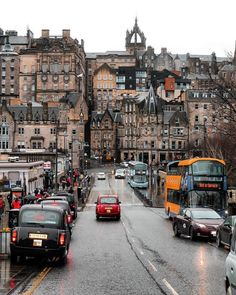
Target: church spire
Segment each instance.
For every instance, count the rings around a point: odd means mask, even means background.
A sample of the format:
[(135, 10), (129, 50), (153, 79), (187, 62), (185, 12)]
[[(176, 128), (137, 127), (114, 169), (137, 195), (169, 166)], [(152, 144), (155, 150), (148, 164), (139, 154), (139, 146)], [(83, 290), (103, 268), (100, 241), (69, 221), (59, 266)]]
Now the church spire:
[(146, 50), (146, 39), (143, 33), (140, 29), (138, 25), (138, 21), (136, 16), (135, 18), (135, 23), (133, 29), (129, 32), (127, 29), (126, 36), (126, 49), (129, 53), (134, 54), (135, 54), (140, 50)]

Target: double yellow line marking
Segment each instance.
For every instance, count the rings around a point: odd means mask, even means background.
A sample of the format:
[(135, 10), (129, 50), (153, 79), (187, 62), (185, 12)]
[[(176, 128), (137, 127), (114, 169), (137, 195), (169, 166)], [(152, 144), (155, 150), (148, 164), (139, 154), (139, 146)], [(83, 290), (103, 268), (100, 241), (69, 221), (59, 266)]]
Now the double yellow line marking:
[(30, 289), (23, 293), (21, 294), (24, 295), (32, 295), (33, 293), (37, 288), (49, 272), (51, 271), (52, 267), (45, 267), (37, 276), (34, 280), (33, 279), (32, 285)]

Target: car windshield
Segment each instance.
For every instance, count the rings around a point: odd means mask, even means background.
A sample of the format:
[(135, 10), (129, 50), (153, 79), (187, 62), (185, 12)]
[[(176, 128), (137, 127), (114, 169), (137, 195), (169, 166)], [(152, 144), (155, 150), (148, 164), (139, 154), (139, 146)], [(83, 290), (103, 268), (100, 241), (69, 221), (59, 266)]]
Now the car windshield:
[(125, 174), (125, 171), (123, 169), (119, 169), (115, 171), (117, 172), (115, 173), (120, 174)]
[(56, 228), (59, 226), (60, 222), (60, 213), (55, 211), (47, 210), (25, 210), (21, 213), (19, 225), (22, 226), (44, 227), (47, 227)]
[(210, 210), (195, 210), (197, 211), (192, 211), (192, 215), (194, 219), (221, 219), (221, 217), (217, 212)]
[(54, 206), (62, 208), (68, 210), (69, 205), (68, 202), (52, 201), (42, 201), (41, 204), (46, 205)]
[(103, 197), (105, 198), (100, 198), (100, 204), (116, 204), (117, 203), (117, 199), (114, 197)]

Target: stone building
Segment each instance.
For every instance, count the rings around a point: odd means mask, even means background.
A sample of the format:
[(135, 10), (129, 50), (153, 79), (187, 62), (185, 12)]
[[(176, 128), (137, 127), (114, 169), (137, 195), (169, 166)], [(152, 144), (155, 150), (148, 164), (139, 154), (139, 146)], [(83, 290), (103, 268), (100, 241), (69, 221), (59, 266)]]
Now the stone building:
[(6, 97), (9, 99), (19, 97), (19, 56), (17, 52), (15, 52), (13, 46), (9, 43), (7, 43), (2, 46), (2, 48), (0, 52), (0, 97)]
[(219, 117), (220, 113), (219, 109), (220, 105), (219, 101), (214, 93), (206, 90), (201, 90), (189, 89), (186, 94), (186, 99), (185, 103), (188, 116), (189, 124), (189, 147), (191, 156), (197, 156), (204, 155), (204, 150), (206, 150), (207, 140), (213, 137), (217, 132), (217, 127), (220, 123)]
[(80, 45), (77, 39), (73, 39), (70, 35), (70, 30), (62, 30), (62, 36), (50, 36), (49, 30), (42, 30), (42, 34), (40, 38), (32, 39), (29, 48), (23, 49), (20, 52), (20, 97), (25, 101), (35, 101), (39, 102), (48, 101), (58, 101), (69, 92), (75, 92), (79, 93), (83, 96), (85, 96), (85, 56), (83, 39)]
[[(74, 152), (73, 159), (74, 168), (78, 168), (82, 165), (81, 160), (83, 153), (85, 137), (84, 132), (84, 127), (88, 119), (87, 103), (81, 100), (77, 93), (71, 93), (61, 99), (60, 103), (54, 104), (47, 102), (41, 104), (33, 102), (23, 103), (19, 105), (9, 105), (5, 99), (0, 106), (0, 149), (1, 153), (5, 153), (17, 155), (22, 159), (29, 161), (36, 160), (55, 161), (56, 152), (61, 153), (65, 156)], [(79, 108), (80, 112), (76, 112)]]
[(110, 67), (105, 63), (97, 69), (95, 70), (94, 75), (94, 80), (93, 85), (94, 91), (94, 104), (95, 108), (98, 112), (103, 111), (107, 109), (111, 109), (115, 107), (116, 87), (116, 71)]
[(106, 111), (99, 113), (94, 111), (92, 115), (91, 126), (91, 156), (99, 156), (100, 161), (107, 161), (114, 160), (120, 161), (120, 146), (119, 142), (118, 129), (121, 122), (121, 116), (120, 112), (116, 112), (109, 109), (104, 110)]
[(153, 87), (151, 86), (148, 93), (143, 93), (136, 96), (126, 95), (123, 98), (123, 105), (121, 113), (121, 121), (118, 126), (118, 138), (121, 160), (139, 160), (151, 164), (162, 162), (185, 157), (188, 151), (188, 120), (183, 101), (181, 102), (173, 101), (168, 103), (159, 97), (155, 95)]

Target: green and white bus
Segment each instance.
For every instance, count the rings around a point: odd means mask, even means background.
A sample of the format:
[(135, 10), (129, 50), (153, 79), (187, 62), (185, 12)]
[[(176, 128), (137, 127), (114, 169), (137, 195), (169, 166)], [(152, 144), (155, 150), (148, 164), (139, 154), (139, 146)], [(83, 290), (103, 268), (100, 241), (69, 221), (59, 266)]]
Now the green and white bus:
[(137, 161), (131, 161), (128, 163), (128, 167), (127, 180), (128, 182), (132, 188), (148, 188), (148, 165), (145, 163)]

